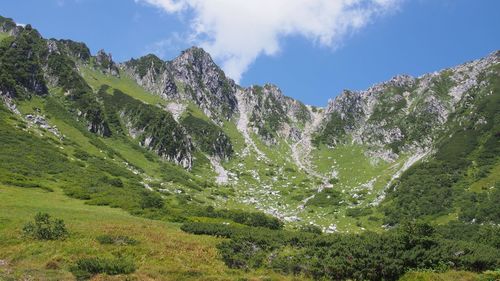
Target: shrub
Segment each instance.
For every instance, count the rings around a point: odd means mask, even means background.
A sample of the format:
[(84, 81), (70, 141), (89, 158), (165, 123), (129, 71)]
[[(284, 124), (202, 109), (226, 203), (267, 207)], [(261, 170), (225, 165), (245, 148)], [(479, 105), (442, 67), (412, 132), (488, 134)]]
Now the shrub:
[(121, 258), (113, 258), (91, 257), (85, 257), (87, 258), (82, 258), (76, 261), (75, 265), (74, 265), (69, 269), (75, 276), (78, 280), (82, 280), (89, 279), (96, 274), (105, 273), (109, 275), (128, 274), (133, 273), (136, 268), (134, 263), (132, 260), (120, 257)]
[(162, 198), (157, 194), (152, 192), (143, 192), (142, 194), (141, 207), (143, 209), (153, 208), (157, 208), (159, 209), (163, 207), (164, 206), (164, 202)]
[(237, 223), (243, 224), (248, 226), (259, 227), (263, 227), (273, 229), (281, 229), (283, 226), (283, 222), (276, 218), (266, 214), (259, 212), (249, 212), (238, 210), (225, 210), (227, 209), (220, 210), (216, 210), (212, 207), (208, 207), (203, 211), (198, 214), (201, 216), (211, 217), (218, 218), (223, 218), (230, 219)]
[(319, 234), (243, 226), (239, 227), (212, 223), (186, 223), (180, 228), (188, 233), (211, 235), (229, 238), (222, 241), (217, 247), (221, 258), (229, 267), (247, 270), (265, 268), (288, 274), (302, 275), (317, 280), (396, 280), (409, 270), (422, 269), (437, 270), (446, 269), (474, 271), (478, 272), (498, 268), (500, 257), (496, 248), (475, 242), (463, 241), (456, 239), (442, 239), (431, 225), (419, 222), (405, 222), (395, 229), (381, 233), (365, 232), (361, 234)]
[(324, 189), (322, 192), (318, 193), (305, 204), (309, 206), (325, 207), (338, 206), (342, 204), (343, 199), (342, 195), (339, 191), (332, 189)]
[(60, 219), (51, 219), (50, 215), (46, 213), (37, 213), (34, 218), (34, 222), (29, 222), (24, 225), (23, 230), (24, 235), (38, 240), (56, 240), (65, 238), (68, 234), (64, 221)]
[(130, 237), (120, 235), (116, 236), (105, 234), (106, 235), (101, 235), (96, 237), (96, 240), (101, 244), (105, 244), (124, 245), (135, 245), (139, 243), (138, 241)]
[(319, 227), (315, 225), (307, 224), (309, 225), (305, 225), (300, 228), (300, 231), (309, 233), (318, 234), (322, 234), (322, 229)]
[(200, 150), (209, 154), (222, 157), (230, 157), (233, 153), (233, 149), (232, 145), (231, 140), (224, 132), (221, 128), (216, 125), (212, 123), (196, 117), (195, 117), (188, 112), (188, 116), (184, 118), (181, 122), (182, 125), (193, 138)]
[(346, 210), (346, 215), (352, 217), (356, 218), (359, 217), (370, 215), (373, 213), (373, 210), (369, 208), (350, 208)]
[(181, 228), (184, 232), (200, 235), (209, 235), (228, 238), (235, 234), (237, 232), (237, 228), (233, 226), (215, 223), (188, 222), (182, 225)]

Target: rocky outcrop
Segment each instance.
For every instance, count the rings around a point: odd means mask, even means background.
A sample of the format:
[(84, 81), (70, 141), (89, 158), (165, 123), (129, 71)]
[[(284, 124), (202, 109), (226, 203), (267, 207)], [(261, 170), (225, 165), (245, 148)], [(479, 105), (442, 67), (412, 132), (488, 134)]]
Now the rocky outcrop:
[(28, 98), (34, 95), (44, 96), (49, 92), (44, 77), (44, 68), (46, 45), (44, 40), (38, 32), (29, 25), (25, 27), (16, 26), (12, 28), (10, 19), (0, 18), (0, 24), (3, 19), (3, 29), (9, 32), (15, 29), (16, 34), (8, 46), (4, 46), (0, 53), (0, 73), (2, 73), (2, 78), (0, 82), (0, 92), (4, 95), (8, 96), (13, 99), (18, 98)]
[(0, 16), (0, 32), (6, 33), (10, 35), (17, 36), (23, 29), (23, 27), (19, 25), (18, 25), (11, 19)]
[(117, 64), (113, 61), (112, 56), (109, 52), (109, 54), (104, 51), (103, 49), (99, 50), (95, 57), (95, 64), (96, 68), (100, 69), (102, 72), (110, 75), (118, 77), (120, 76), (119, 71)]
[(237, 107), (235, 95), (236, 87), (234, 81), (226, 77), (224, 73), (213, 61), (209, 54), (200, 48), (193, 47), (185, 51), (170, 63), (170, 68), (176, 83), (179, 87), (178, 92), (163, 92), (168, 97), (174, 97), (179, 96), (184, 99), (191, 99), (210, 117), (218, 117), (228, 119), (233, 115)]
[(224, 73), (213, 61), (209, 54), (200, 48), (194, 47), (182, 52), (180, 56), (171, 61), (165, 62), (153, 55), (149, 55), (136, 60), (132, 60), (122, 64), (122, 68), (137, 81), (137, 83), (154, 93), (159, 95), (168, 100), (183, 100), (192, 102), (201, 108), (205, 114), (218, 123), (231, 118), (236, 111), (237, 105), (235, 94), (237, 86), (235, 85), (234, 81), (226, 77)]
[[(89, 62), (90, 58), (91, 58), (91, 54), (90, 50), (85, 43), (81, 42), (78, 42), (70, 40), (66, 40), (62, 39), (64, 40), (57, 40), (57, 42), (60, 48), (62, 48), (65, 53), (83, 62)], [(111, 54), (109, 58), (112, 62), (111, 56)], [(116, 64), (115, 67), (116, 69)]]
[(302, 128), (306, 123), (311, 121), (311, 112), (305, 105), (298, 101), (284, 95), (279, 88), (271, 84), (267, 84), (263, 86), (254, 86), (244, 89), (240, 102), (244, 103), (247, 110), (249, 125), (254, 131), (268, 145), (276, 144), (278, 137), (296, 141), (300, 139)]
[(31, 114), (29, 114), (25, 116), (25, 120), (32, 126), (36, 126), (42, 129), (46, 130), (51, 133), (57, 137), (61, 139), (63, 138), (57, 127), (55, 126), (50, 125), (47, 121), (45, 116), (40, 115), (36, 114), (35, 115)]
[(161, 96), (166, 99), (168, 98), (163, 93), (164, 91), (169, 92), (175, 92), (177, 89), (172, 76), (167, 69), (167, 63), (156, 56), (152, 54), (147, 55), (136, 59), (132, 59), (120, 65), (120, 68), (132, 77), (133, 77), (138, 84), (150, 92)]

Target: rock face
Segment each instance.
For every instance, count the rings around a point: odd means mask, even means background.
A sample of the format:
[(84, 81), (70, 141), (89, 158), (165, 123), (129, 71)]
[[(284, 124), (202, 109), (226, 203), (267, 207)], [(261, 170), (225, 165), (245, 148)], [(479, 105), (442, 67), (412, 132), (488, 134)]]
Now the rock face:
[(107, 53), (103, 50), (99, 50), (95, 57), (96, 67), (97, 67), (103, 71), (103, 73), (105, 73), (114, 76), (119, 77), (119, 71), (118, 67), (112, 58), (112, 55)]
[(0, 16), (0, 32), (7, 33), (10, 35), (16, 36), (17, 35), (23, 30), (23, 27), (18, 25), (11, 19)]
[(187, 169), (191, 169), (193, 164), (193, 151), (195, 150), (190, 137), (187, 133), (185, 128), (178, 123), (176, 121), (170, 112), (156, 106), (144, 103), (129, 96), (118, 90), (114, 90), (112, 95), (106, 94), (108, 87), (102, 87), (99, 92), (107, 118), (111, 120), (114, 120), (112, 130), (115, 135), (127, 135), (132, 139), (143, 147), (154, 152), (164, 159), (179, 165)]
[(277, 136), (297, 140), (300, 135), (300, 127), (310, 120), (310, 112), (304, 104), (291, 98), (284, 96), (279, 88), (270, 84), (263, 86), (254, 86), (244, 89), (235, 84), (233, 80), (227, 78), (223, 72), (213, 61), (209, 54), (200, 48), (194, 47), (182, 52), (178, 57), (171, 61), (164, 61), (153, 55), (148, 55), (137, 59), (133, 59), (121, 65), (122, 69), (134, 78), (138, 84), (168, 100), (193, 102), (209, 117), (217, 124), (230, 119), (238, 112), (238, 102), (236, 96), (237, 91), (241, 92), (250, 123), (251, 128), (269, 145), (275, 144)]
[(289, 97), (284, 96), (280, 89), (276, 85), (267, 84), (263, 86), (253, 86), (243, 90), (241, 102), (245, 103), (245, 107), (248, 113), (249, 126), (253, 128), (254, 132), (258, 134), (267, 145), (271, 145), (276, 144), (278, 137), (297, 141), (301, 136), (301, 129), (306, 123), (311, 121), (311, 113), (307, 107), (302, 103)]
[(125, 71), (135, 78), (138, 84), (168, 100), (182, 100), (192, 102), (201, 108), (205, 114), (218, 123), (231, 118), (235, 112), (237, 107), (235, 95), (236, 87), (235, 82), (226, 77), (222, 70), (215, 64), (209, 54), (200, 48), (193, 47), (185, 51), (178, 57), (171, 61), (165, 62), (153, 55), (149, 55), (138, 59), (129, 61), (122, 65)]
[(491, 66), (498, 63), (498, 51), (488, 57), (453, 68), (415, 78), (405, 75), (395, 77), (389, 81), (375, 85), (367, 90), (357, 92), (345, 91), (333, 100), (330, 100), (326, 109), (326, 121), (322, 124), (317, 141), (332, 146), (346, 142), (350, 142), (368, 145), (373, 148), (373, 154), (389, 161), (395, 159), (400, 151), (407, 151), (429, 147), (443, 129), (443, 125), (447, 122), (467, 91), (479, 85), (478, 78)]
[(34, 95), (43, 96), (47, 94), (48, 90), (44, 76), (44, 67), (43, 63), (47, 60), (43, 52), (46, 48), (44, 40), (38, 32), (29, 25), (23, 27), (15, 25), (10, 19), (0, 18), (0, 25), (2, 25), (3, 30), (10, 34), (14, 34), (12, 40), (8, 42), (8, 46), (4, 46), (0, 52), (0, 73), (2, 73), (2, 80), (0, 86), (0, 92), (4, 95), (10, 98), (28, 98)]
[(178, 91), (171, 91), (172, 87), (163, 93), (170, 98), (179, 97), (183, 99), (187, 99), (191, 98), (209, 117), (216, 117), (228, 119), (233, 115), (237, 106), (236, 102), (235, 93), (236, 87), (233, 81), (227, 78), (223, 72), (213, 61), (209, 54), (202, 49), (194, 47), (185, 51), (170, 63), (175, 83), (178, 85)]

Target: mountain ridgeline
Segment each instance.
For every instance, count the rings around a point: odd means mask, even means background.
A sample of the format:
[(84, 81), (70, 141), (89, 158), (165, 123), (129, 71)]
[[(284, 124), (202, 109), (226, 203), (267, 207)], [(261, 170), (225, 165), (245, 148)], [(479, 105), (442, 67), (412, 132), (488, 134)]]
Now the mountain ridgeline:
[(499, 266), (500, 182), (500, 50), (474, 61), (418, 77), (401, 75), (362, 91), (345, 90), (323, 107), (310, 106), (284, 95), (277, 86), (270, 84), (242, 87), (229, 78), (202, 48), (192, 47), (168, 62), (152, 54), (117, 64), (103, 49), (94, 55), (84, 43), (68, 40), (46, 39), (30, 25), (21, 26), (7, 18), (0, 18), (0, 185), (49, 190), (60, 189), (71, 197), (86, 200), (87, 204), (121, 208), (137, 216), (180, 223), (184, 232), (229, 238), (217, 246), (223, 260), (228, 267), (248, 270), (261, 268), (318, 279), (395, 280), (410, 269), (443, 267), (479, 271)]
[[(286, 193), (295, 204), (288, 204), (293, 208), (308, 206), (307, 201), (329, 188), (342, 190), (345, 209), (362, 208), (376, 208), (384, 214), (385, 223), (396, 223), (403, 218), (418, 218), (458, 212), (460, 217), (477, 220), (478, 215), (462, 213), (457, 202), (484, 206), (476, 202), (485, 195), (486, 201), (495, 199), (497, 177), (490, 174), (498, 173), (499, 137), (498, 107), (499, 51), (479, 60), (416, 78), (404, 74), (360, 92), (346, 90), (322, 108), (309, 106), (284, 95), (279, 88), (273, 85), (242, 87), (226, 76), (203, 49), (192, 47), (171, 61), (164, 61), (154, 55), (149, 55), (122, 63), (115, 63), (110, 55), (101, 50), (94, 57), (85, 44), (68, 40), (45, 39), (29, 25), (21, 28), (8, 18), (1, 18), (0, 32), (4, 34), (0, 47), (1, 79), (0, 87), (3, 104), (15, 114), (22, 116), (33, 112), (23, 112), (16, 106), (38, 97), (43, 103), (54, 104), (99, 140), (120, 138), (138, 145), (167, 161), (183, 167), (195, 175), (201, 170), (212, 175), (214, 181), (227, 186), (249, 186), (264, 183), (263, 178), (269, 178), (270, 189), (283, 184), (275, 179), (278, 172), (302, 174), (299, 186), (307, 185), (309, 189), (304, 195), (277, 189), (276, 193)], [(360, 152), (344, 165), (355, 165), (367, 161), (378, 174), (359, 180), (343, 176), (342, 157), (349, 157), (334, 152), (351, 150)], [(288, 221), (304, 221), (296, 214), (286, 214), (275, 208), (252, 203), (257, 208)], [(468, 186), (485, 179), (493, 185), (489, 190), (469, 193)], [(239, 193), (233, 199), (247, 204), (250, 199)], [(428, 176), (425, 181), (415, 182), (414, 177), (422, 177), (422, 173)], [(255, 159), (265, 168), (246, 162)], [(282, 173), (280, 180), (294, 183)], [(490, 216), (490, 220), (497, 222), (498, 216)]]

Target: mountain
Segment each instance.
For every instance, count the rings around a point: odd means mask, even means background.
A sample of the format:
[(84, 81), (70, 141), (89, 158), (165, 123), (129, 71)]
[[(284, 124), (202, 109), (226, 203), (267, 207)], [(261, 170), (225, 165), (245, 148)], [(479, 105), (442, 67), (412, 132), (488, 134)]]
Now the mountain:
[[(345, 90), (323, 107), (310, 106), (285, 95), (276, 85), (270, 84), (242, 87), (226, 76), (207, 52), (197, 47), (189, 48), (169, 62), (151, 54), (118, 64), (104, 49), (93, 55), (84, 43), (68, 40), (44, 39), (34, 27), (16, 25), (11, 19), (0, 17), (0, 130), (1, 144), (0, 185), (28, 187), (51, 191), (61, 189), (68, 196), (83, 200), (92, 205), (119, 207), (137, 216), (183, 223), (183, 230), (197, 234), (212, 234), (214, 226), (192, 226), (193, 222), (212, 223), (228, 220), (246, 227), (263, 227), (275, 231), (282, 228), (333, 233), (356, 233), (390, 231), (412, 221), (449, 226), (440, 230), (445, 233), (454, 227), (487, 229), (500, 223), (500, 159), (500, 50), (480, 59), (419, 77), (401, 75), (362, 91)], [(247, 266), (250, 259), (232, 260), (234, 252), (224, 260), (231, 267)], [(401, 268), (395, 274), (383, 277), (390, 280), (400, 277)], [(275, 259), (272, 248), (260, 248)], [(487, 247), (498, 245), (487, 236)], [(224, 244), (225, 250), (234, 250), (232, 244)], [(338, 279), (360, 277), (348, 274)], [(405, 269), (421, 267), (417, 265), (405, 265)], [(316, 277), (329, 278), (324, 271)], [(486, 263), (481, 270), (491, 268), (491, 263)], [(226, 230), (220, 236), (231, 237)], [(469, 242), (477, 236), (464, 237)]]

